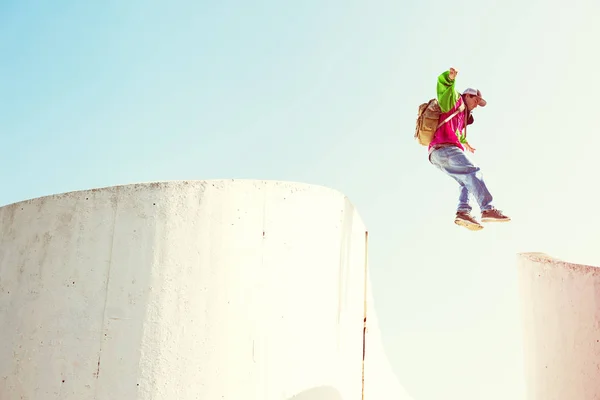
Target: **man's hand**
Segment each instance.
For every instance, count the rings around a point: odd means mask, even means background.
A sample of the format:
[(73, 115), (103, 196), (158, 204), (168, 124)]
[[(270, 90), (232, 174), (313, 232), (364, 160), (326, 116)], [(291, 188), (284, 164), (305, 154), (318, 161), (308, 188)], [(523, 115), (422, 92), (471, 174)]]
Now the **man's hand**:
[(450, 67), (449, 72), (449, 79), (454, 81), (459, 71), (452, 67)]
[(467, 143), (464, 143), (464, 145), (466, 149), (467, 150), (472, 153), (474, 153), (476, 149), (472, 147)]

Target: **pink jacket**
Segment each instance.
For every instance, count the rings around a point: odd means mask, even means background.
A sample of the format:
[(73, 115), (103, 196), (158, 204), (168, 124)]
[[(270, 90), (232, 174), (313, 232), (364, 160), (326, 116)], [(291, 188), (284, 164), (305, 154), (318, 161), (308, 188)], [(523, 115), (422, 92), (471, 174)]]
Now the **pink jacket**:
[[(428, 149), (430, 153), (434, 146), (445, 144), (446, 145), (452, 145), (457, 147), (464, 151), (463, 143), (466, 143), (466, 133), (465, 126), (467, 111), (465, 106), (464, 111), (460, 112), (450, 120), (444, 124), (436, 131)], [(442, 111), (439, 121), (441, 122), (454, 113), (460, 107), (464, 105), (463, 98), (455, 89), (455, 81), (451, 81), (448, 77), (450, 71), (446, 71), (438, 77), (437, 88), (437, 97), (438, 103)], [(472, 119), (468, 122), (472, 123)]]

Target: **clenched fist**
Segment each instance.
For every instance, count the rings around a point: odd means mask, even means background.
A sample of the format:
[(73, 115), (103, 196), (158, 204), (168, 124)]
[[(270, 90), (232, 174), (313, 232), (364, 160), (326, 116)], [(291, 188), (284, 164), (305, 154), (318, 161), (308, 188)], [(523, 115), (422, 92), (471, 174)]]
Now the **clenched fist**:
[(454, 80), (456, 77), (459, 71), (452, 67), (449, 70), (449, 78), (450, 80)]

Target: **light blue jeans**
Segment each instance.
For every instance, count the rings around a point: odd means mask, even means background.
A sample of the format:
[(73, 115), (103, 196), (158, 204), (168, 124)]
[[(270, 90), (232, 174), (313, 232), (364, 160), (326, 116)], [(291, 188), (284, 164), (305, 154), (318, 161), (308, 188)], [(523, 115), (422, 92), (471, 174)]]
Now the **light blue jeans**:
[(482, 212), (493, 208), (492, 203), (493, 198), (486, 185), (479, 167), (475, 166), (466, 156), (464, 152), (459, 148), (455, 146), (449, 146), (437, 149), (432, 152), (429, 159), (432, 164), (445, 173), (457, 181), (460, 187), (459, 201), (457, 211), (471, 212), (472, 208), (469, 203), (469, 193), (473, 196), (477, 202)]

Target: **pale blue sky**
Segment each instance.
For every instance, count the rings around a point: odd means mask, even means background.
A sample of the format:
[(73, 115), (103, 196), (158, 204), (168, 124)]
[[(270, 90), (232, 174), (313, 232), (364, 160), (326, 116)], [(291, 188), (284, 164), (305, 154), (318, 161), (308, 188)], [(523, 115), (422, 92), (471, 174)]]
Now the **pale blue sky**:
[[(143, 181), (230, 178), (278, 179), (320, 184), (343, 191), (357, 207), (370, 231), (370, 259), (375, 296), (386, 348), (401, 383), (416, 400), (453, 399), (518, 399), (522, 389), (519, 319), (515, 277), (516, 251), (544, 251), (576, 261), (600, 263), (600, 254), (596, 249), (600, 220), (597, 210), (599, 136), (597, 102), (600, 86), (597, 73), (600, 5), (596, 0), (576, 0), (551, 4), (540, 0), (524, 2), (437, 1), (347, 0), (288, 2), (267, 1), (178, 1), (40, 2), (6, 0), (0, 4), (0, 62), (1, 205), (53, 193)], [(412, 140), (417, 106), (435, 95), (436, 76), (452, 65), (459, 69), (457, 87), (477, 86), (488, 100), (488, 108), (478, 109), (468, 134), (498, 207), (514, 218), (512, 224), (490, 226), (480, 232), (469, 232), (452, 224), (458, 193), (457, 185), (427, 163), (426, 150)]]

